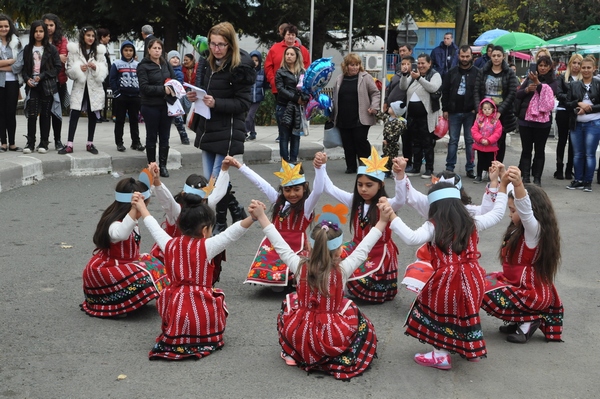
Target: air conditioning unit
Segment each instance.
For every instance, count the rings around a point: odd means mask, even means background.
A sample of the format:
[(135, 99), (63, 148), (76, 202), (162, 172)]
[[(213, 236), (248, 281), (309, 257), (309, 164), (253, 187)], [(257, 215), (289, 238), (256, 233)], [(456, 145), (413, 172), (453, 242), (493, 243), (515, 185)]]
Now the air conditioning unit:
[(363, 53), (362, 55), (364, 68), (368, 71), (380, 71), (383, 69), (384, 57), (383, 53)]

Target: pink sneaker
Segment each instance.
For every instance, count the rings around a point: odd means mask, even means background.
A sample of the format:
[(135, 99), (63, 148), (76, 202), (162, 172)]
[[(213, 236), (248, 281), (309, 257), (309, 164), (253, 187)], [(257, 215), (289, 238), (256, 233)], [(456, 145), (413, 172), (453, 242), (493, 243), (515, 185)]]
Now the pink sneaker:
[(433, 352), (425, 353), (417, 353), (414, 357), (415, 362), (421, 366), (437, 368), (443, 370), (447, 370), (451, 369), (451, 358), (449, 354), (447, 355), (436, 357)]
[(296, 366), (297, 364), (296, 362), (291, 356), (287, 355), (282, 351), (280, 355), (281, 355), (281, 358), (285, 361), (286, 365), (291, 366)]

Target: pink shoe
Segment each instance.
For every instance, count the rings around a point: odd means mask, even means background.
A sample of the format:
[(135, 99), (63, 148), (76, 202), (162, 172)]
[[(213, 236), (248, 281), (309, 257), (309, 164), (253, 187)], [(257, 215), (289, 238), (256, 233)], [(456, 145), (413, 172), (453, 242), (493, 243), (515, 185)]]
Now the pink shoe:
[(297, 364), (296, 362), (291, 356), (287, 355), (282, 351), (280, 355), (281, 355), (281, 358), (285, 361), (286, 365), (291, 366), (296, 366)]
[(415, 362), (421, 366), (437, 368), (443, 370), (447, 370), (451, 369), (451, 358), (449, 354), (447, 355), (436, 357), (433, 352), (425, 353), (417, 353), (414, 357)]

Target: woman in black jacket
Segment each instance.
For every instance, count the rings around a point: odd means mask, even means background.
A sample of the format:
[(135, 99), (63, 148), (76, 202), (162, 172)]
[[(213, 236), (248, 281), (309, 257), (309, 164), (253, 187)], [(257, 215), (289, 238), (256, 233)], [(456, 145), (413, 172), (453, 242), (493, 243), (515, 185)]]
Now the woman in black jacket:
[[(278, 124), (280, 155), (283, 160), (296, 164), (299, 151), (300, 136), (292, 134), (293, 126), (301, 111), (299, 106), (307, 103), (308, 96), (297, 87), (300, 77), (305, 71), (303, 67), (303, 60), (301, 52), (298, 47), (292, 46), (285, 50), (280, 68), (277, 70), (275, 78), (277, 93), (276, 119)], [(284, 114), (287, 112), (290, 117), (295, 114), (295, 118), (288, 118), (290, 123), (284, 122)]]
[[(24, 154), (33, 152), (35, 147), (37, 117), (40, 116), (40, 129), (41, 139), (38, 149), (38, 153), (47, 153), (48, 150), (52, 111), (58, 116), (62, 117), (58, 96), (56, 96), (57, 104), (55, 104), (55, 96), (58, 92), (56, 78), (62, 66), (58, 52), (54, 46), (49, 43), (47, 29), (43, 21), (39, 20), (31, 23), (29, 42), (23, 52), (24, 66), (22, 70), (22, 76), (26, 84), (26, 96), (24, 108), (24, 113), (27, 118), (27, 146), (22, 150)], [(39, 48), (42, 48), (42, 54), (40, 54)]]
[(157, 38), (152, 38), (148, 44), (148, 55), (137, 65), (137, 74), (141, 97), (141, 112), (144, 118), (146, 129), (146, 145), (147, 159), (149, 163), (156, 161), (156, 152), (157, 138), (159, 145), (159, 165), (161, 177), (169, 177), (167, 166), (169, 147), (169, 142), (172, 119), (168, 114), (167, 99), (170, 94), (170, 90), (164, 86), (166, 79), (177, 79), (171, 65), (163, 58), (163, 42)]
[(513, 105), (515, 99), (518, 83), (514, 72), (505, 60), (504, 50), (502, 46), (494, 46), (491, 55), (491, 59), (483, 68), (477, 79), (474, 94), (474, 105), (477, 110), (480, 102), (484, 97), (492, 98), (495, 102), (498, 109), (497, 113), (499, 116), (502, 126), (502, 135), (498, 143), (499, 150), (496, 159), (501, 162), (503, 162), (506, 146), (505, 142), (507, 133), (515, 130), (517, 126), (516, 118), (514, 114)]
[[(207, 119), (197, 114), (194, 117), (194, 129), (196, 136), (194, 145), (202, 150), (203, 175), (208, 179), (218, 176), (223, 159), (229, 155), (243, 154), (246, 134), (245, 125), (246, 113), (251, 105), (251, 88), (254, 83), (256, 75), (251, 57), (239, 47), (237, 36), (233, 26), (226, 21), (212, 27), (208, 32), (209, 50), (208, 58), (199, 58), (195, 85), (205, 90), (207, 94), (201, 100), (210, 109), (211, 117)], [(243, 209), (230, 191), (217, 205), (216, 210), (217, 222), (213, 233), (218, 233), (227, 226), (227, 208), (231, 211), (234, 222), (243, 219)], [(186, 97), (192, 102), (197, 100), (196, 92), (190, 91)]]
[[(550, 133), (552, 122), (552, 110), (544, 112), (547, 116), (538, 121), (528, 117), (531, 111), (529, 107), (535, 93), (541, 96), (545, 84), (552, 90), (552, 101), (558, 92), (558, 83), (556, 79), (551, 58), (544, 55), (537, 58), (537, 73), (530, 72), (517, 91), (516, 98), (518, 116), (519, 131), (522, 144), (522, 150), (519, 165), (524, 183), (530, 183), (530, 174), (533, 175), (533, 183), (541, 187), (541, 178), (545, 162), (545, 146)], [(534, 151), (533, 164), (532, 160), (532, 151)]]

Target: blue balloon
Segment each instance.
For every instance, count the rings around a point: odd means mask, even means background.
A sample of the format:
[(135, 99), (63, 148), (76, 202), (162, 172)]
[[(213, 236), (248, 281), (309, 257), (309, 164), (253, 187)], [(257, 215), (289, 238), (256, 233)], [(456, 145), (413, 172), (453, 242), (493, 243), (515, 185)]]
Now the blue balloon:
[(325, 87), (330, 80), (335, 67), (331, 57), (326, 58), (321, 58), (312, 62), (305, 74), (303, 84), (303, 91), (316, 97), (321, 89)]

